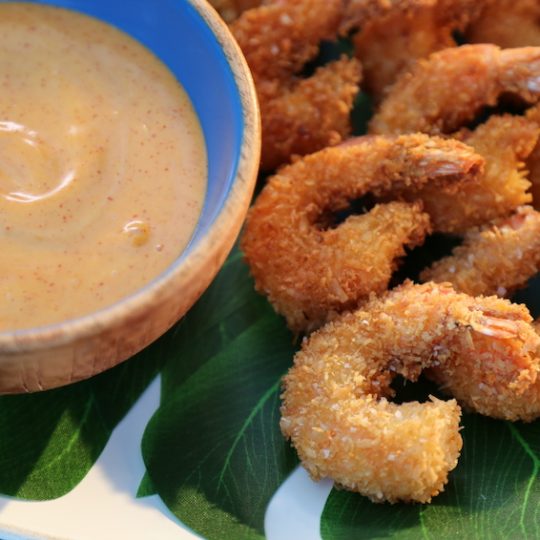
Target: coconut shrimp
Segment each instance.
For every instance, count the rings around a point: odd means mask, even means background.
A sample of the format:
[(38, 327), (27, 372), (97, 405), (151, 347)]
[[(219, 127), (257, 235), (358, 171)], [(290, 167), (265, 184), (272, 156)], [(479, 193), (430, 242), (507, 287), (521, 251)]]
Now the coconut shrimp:
[(496, 220), (488, 225), (468, 231), (464, 238), (463, 244), (454, 249), (451, 256), (443, 258), (421, 273), (421, 281), (450, 282), (458, 291), (472, 295), (496, 295), (504, 297), (508, 296), (526, 284), (528, 280), (540, 271), (540, 213), (529, 206), (519, 208), (511, 217)]
[(492, 43), (507, 48), (529, 46), (540, 46), (540, 3), (536, 0), (489, 0), (485, 5), (478, 16), (473, 19), (465, 34), (467, 41), (474, 43)]
[(512, 49), (501, 49), (494, 45), (471, 45), (447, 49), (433, 54), (426, 60), (421, 60), (407, 73), (400, 77), (370, 122), (370, 133), (382, 134), (420, 132), (435, 134), (451, 134), (471, 122), (486, 107), (495, 106), (501, 96), (512, 95), (526, 103), (534, 105), (540, 98), (540, 47), (527, 47)]
[(268, 181), (249, 213), (241, 245), (255, 281), (257, 290), (267, 295), (277, 312), (284, 315), (290, 328), (297, 332), (312, 330), (339, 312), (355, 307), (372, 292), (380, 293), (385, 290), (400, 257), (404, 255), (404, 247), (420, 245), (430, 230), (429, 216), (421, 211), (421, 204), (395, 201), (376, 206), (367, 214), (351, 216), (335, 228), (325, 229), (321, 225), (328, 222), (328, 214), (347, 208), (350, 201), (371, 193), (378, 195), (393, 193), (434, 182), (442, 189), (457, 190), (462, 183), (475, 180), (482, 173), (483, 159), (469, 147), (458, 141), (438, 139), (419, 134), (394, 137), (360, 137), (345, 145), (326, 149), (306, 157), (282, 169)]
[[(497, 298), (476, 298), (457, 293), (448, 285), (407, 283), (378, 299), (373, 299), (361, 310), (343, 315), (304, 340), (301, 351), (295, 356), (294, 365), (284, 379), (281, 427), (283, 434), (292, 441), (304, 466), (315, 480), (328, 476), (345, 489), (357, 491), (377, 502), (417, 501), (426, 502), (443, 490), (448, 474), (456, 465), (462, 443), (459, 433), (460, 408), (454, 400), (444, 402), (433, 398), (427, 403), (412, 402), (399, 405), (387, 401), (393, 394), (390, 384), (396, 373), (414, 381), (423, 369), (438, 365), (444, 379), (450, 380), (468, 386), (461, 378), (460, 369), (476, 377), (476, 386), (483, 382), (510, 400), (521, 387), (529, 389), (539, 370), (538, 361), (534, 357), (540, 345), (540, 338), (533, 329), (526, 309)], [(455, 363), (446, 371), (446, 361), (451, 357)], [(481, 363), (487, 372), (481, 374), (475, 369)], [(520, 411), (528, 420), (527, 411)], [(499, 408), (506, 404), (499, 400)], [(475, 368), (465, 368), (469, 363)]]
[(303, 155), (340, 142), (350, 131), (350, 113), (354, 99), (359, 89), (361, 70), (359, 61), (345, 57), (321, 67), (310, 78), (302, 79), (297, 76), (307, 62), (316, 56), (320, 41), (337, 37), (342, 15), (342, 0), (303, 0), (296, 2), (278, 2), (246, 11), (231, 25), (231, 29), (244, 53), (253, 74), (261, 108), (262, 132), (263, 143), (261, 167), (266, 171), (288, 161), (293, 154)]
[(494, 219), (508, 215), (518, 207), (531, 202), (532, 198), (530, 191), (531, 183), (527, 177), (524, 161), (534, 149), (540, 134), (540, 125), (520, 117), (505, 115), (490, 117), (485, 124), (481, 124), (474, 131), (464, 130), (453, 136), (468, 144), (486, 159), (485, 173), (479, 177), (478, 182), (463, 186), (458, 193), (444, 193), (432, 186), (428, 185), (419, 190), (414, 190), (406, 195), (408, 200), (422, 199), (424, 205), (424, 209), (431, 217), (434, 230), (440, 232), (462, 234), (472, 227), (478, 226)]
[[(487, 332), (483, 335), (474, 334), (466, 355), (440, 350), (438, 358), (439, 365), (428, 369), (425, 374), (439, 385), (444, 392), (454, 397), (466, 409), (497, 419), (528, 422), (536, 420), (540, 415), (540, 362), (539, 357), (540, 337), (537, 332), (540, 327), (538, 322), (524, 326), (516, 323), (525, 321), (525, 319), (516, 320), (512, 314), (508, 313), (507, 319), (501, 319), (491, 330), (498, 335), (506, 335), (504, 339), (493, 339)], [(499, 312), (488, 310), (486, 320), (492, 321), (494, 317), (499, 318)], [(524, 306), (516, 306), (521, 308), (528, 321), (532, 318)]]
[[(386, 12), (380, 16), (368, 18), (353, 38), (356, 55), (363, 65), (364, 81), (363, 87), (378, 101), (384, 96), (385, 90), (395, 82), (399, 74), (407, 70), (419, 59), (426, 58), (432, 53), (456, 45), (453, 35), (455, 31), (463, 29), (468, 21), (473, 18), (479, 6), (478, 0), (434, 0), (430, 2), (411, 0), (393, 3), (389, 3)], [(349, 5), (349, 17), (351, 9)]]
[(360, 27), (372, 20), (378, 19), (390, 13), (399, 11), (404, 12), (409, 9), (436, 6), (439, 0), (345, 0), (345, 6), (341, 27), (342, 33)]

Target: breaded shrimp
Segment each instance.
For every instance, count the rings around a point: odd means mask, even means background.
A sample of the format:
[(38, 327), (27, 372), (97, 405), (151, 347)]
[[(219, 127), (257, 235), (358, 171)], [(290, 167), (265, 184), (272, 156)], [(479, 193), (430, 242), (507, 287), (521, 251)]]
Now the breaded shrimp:
[(435, 181), (441, 188), (458, 189), (454, 183), (473, 181), (482, 173), (483, 159), (463, 143), (453, 140), (443, 140), (418, 134), (395, 137), (360, 137), (346, 145), (325, 149), (283, 168), (269, 180), (249, 213), (241, 245), (255, 281), (257, 290), (268, 296), (276, 311), (284, 315), (290, 328), (297, 332), (315, 329), (338, 312), (354, 308), (372, 292), (379, 293), (385, 291), (396, 265), (396, 259), (404, 255), (404, 245), (415, 246), (422, 243), (425, 235), (430, 229), (429, 217), (421, 211), (420, 203), (393, 202), (377, 206), (366, 214), (352, 216), (334, 229), (323, 230), (321, 225), (328, 213), (346, 209), (350, 201), (371, 192), (377, 195), (393, 193)]
[(486, 169), (477, 182), (463, 186), (458, 193), (443, 193), (435, 187), (429, 185), (407, 194), (407, 200), (415, 200), (419, 198), (423, 201), (425, 211), (430, 215), (434, 231), (460, 234), (475, 226), (481, 225), (496, 218), (507, 216), (518, 207), (531, 202), (532, 198), (528, 191), (531, 185), (527, 178), (523, 162), (533, 150), (540, 134), (540, 125), (520, 117), (504, 115), (490, 117), (486, 123), (479, 126), (473, 131), (464, 130), (454, 136), (475, 149), (486, 161)]
[(428, 7), (435, 7), (440, 0), (345, 0), (345, 7), (340, 31), (344, 32), (364, 26), (367, 22), (378, 19), (391, 13), (404, 12), (409, 9), (416, 9)]
[(356, 53), (363, 67), (364, 79), (363, 87), (379, 102), (384, 95), (385, 90), (395, 82), (399, 74), (407, 70), (419, 59), (426, 58), (432, 53), (456, 45), (453, 33), (464, 28), (467, 22), (474, 17), (479, 7), (479, 0), (436, 0), (429, 2), (411, 0), (407, 2), (388, 3), (387, 11), (383, 15), (370, 18), (362, 26), (361, 30), (354, 35), (353, 40)]
[(444, 391), (458, 400), (461, 405), (468, 409), (490, 417), (512, 421), (534, 421), (540, 416), (540, 337), (538, 333), (539, 323), (533, 323), (526, 306), (513, 304), (506, 300), (493, 297), (477, 297), (476, 301), (486, 302), (483, 321), (479, 323), (485, 327), (480, 333), (473, 324), (462, 340), (461, 348), (443, 346), (439, 348), (437, 358), (439, 365), (429, 369), (426, 374), (441, 386)]
[(525, 285), (528, 280), (540, 271), (540, 213), (527, 205), (518, 209), (511, 217), (497, 220), (480, 228), (474, 228), (466, 233), (463, 244), (454, 249), (452, 255), (435, 262), (431, 267), (423, 271), (420, 276), (422, 281), (449, 282), (458, 291), (472, 295), (496, 295), (504, 297), (511, 295), (517, 289)]
[(342, 15), (342, 0), (301, 0), (294, 2), (279, 2), (246, 11), (231, 25), (231, 29), (245, 55), (254, 77), (261, 109), (263, 146), (261, 168), (268, 171), (289, 160), (292, 155), (309, 153), (339, 142), (350, 133), (349, 114), (358, 91), (361, 74), (360, 65), (356, 59), (343, 59), (319, 68), (313, 77), (303, 80), (296, 76), (308, 61), (316, 56), (320, 41), (337, 37)]
[(529, 47), (501, 50), (498, 46), (485, 44), (465, 46), (447, 49), (433, 54), (426, 60), (419, 61), (410, 71), (399, 78), (370, 122), (370, 133), (381, 134), (423, 132), (432, 134), (451, 133), (471, 122), (485, 106), (494, 106), (502, 95), (513, 95), (526, 103), (535, 104), (540, 98), (540, 47)]
[(536, 0), (489, 0), (481, 11), (479, 15), (475, 17), (467, 29), (465, 36), (470, 43), (492, 43), (505, 48), (529, 46), (540, 46), (540, 2)]
[(360, 77), (360, 65), (357, 61), (342, 57), (341, 59), (321, 67), (309, 78), (300, 80), (292, 90), (283, 90), (283, 94), (271, 99), (261, 101), (261, 108), (263, 132), (263, 169), (268, 170), (289, 160), (291, 155), (305, 155), (328, 146), (337, 145), (350, 131), (350, 113), (354, 98), (358, 91), (358, 84)]
[[(444, 402), (434, 399), (427, 403), (414, 402), (397, 405), (386, 401), (393, 394), (390, 384), (395, 373), (414, 381), (423, 369), (439, 365), (441, 375), (465, 402), (474, 395), (469, 387), (484, 382), (491, 392), (482, 395), (486, 400), (477, 409), (497, 413), (502, 409), (507, 417), (532, 418), (526, 404), (517, 411), (513, 406), (513, 395), (532, 386), (540, 367), (535, 356), (540, 345), (540, 338), (533, 329), (526, 309), (497, 298), (475, 298), (457, 293), (448, 285), (427, 284), (415, 286), (409, 282), (378, 299), (373, 299), (361, 310), (343, 315), (304, 340), (301, 351), (295, 356), (294, 365), (284, 379), (281, 427), (283, 434), (292, 441), (304, 466), (315, 480), (328, 476), (347, 489), (360, 492), (375, 501), (411, 501), (428, 502), (443, 489), (448, 473), (455, 467), (462, 443), (458, 430), (460, 410), (455, 401)], [(493, 402), (492, 390), (501, 392), (503, 399)], [(472, 376), (470, 381), (462, 381), (463, 372)], [(459, 392), (457, 381), (469, 392)], [(535, 417), (540, 412), (537, 398)], [(484, 374), (476, 369), (482, 363)]]

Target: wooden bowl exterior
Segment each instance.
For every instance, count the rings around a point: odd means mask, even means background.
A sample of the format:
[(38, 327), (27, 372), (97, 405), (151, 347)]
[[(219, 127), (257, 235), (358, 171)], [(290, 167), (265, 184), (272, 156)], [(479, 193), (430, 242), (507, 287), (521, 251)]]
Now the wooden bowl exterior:
[(240, 50), (227, 27), (205, 0), (189, 0), (212, 29), (223, 48), (232, 70), (240, 92), (244, 115), (244, 137), (237, 173), (230, 193), (219, 215), (204, 238), (195, 245), (185, 259), (152, 285), (128, 299), (95, 314), (61, 324), (51, 328), (0, 334), (0, 394), (32, 392), (58, 387), (90, 377), (112, 367), (134, 355), (163, 334), (182, 317), (203, 293), (222, 266), (238, 235), (250, 203), (258, 171), (260, 152), (260, 121), (255, 90), (249, 70)]

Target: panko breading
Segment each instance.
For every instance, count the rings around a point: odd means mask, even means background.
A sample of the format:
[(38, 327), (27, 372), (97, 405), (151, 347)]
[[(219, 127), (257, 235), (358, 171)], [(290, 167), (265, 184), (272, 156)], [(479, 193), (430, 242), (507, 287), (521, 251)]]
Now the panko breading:
[(336, 38), (341, 21), (343, 5), (341, 0), (300, 0), (296, 2), (279, 2), (246, 11), (231, 25), (231, 29), (241, 48), (252, 71), (260, 103), (263, 139), (261, 165), (263, 170), (270, 170), (287, 161), (295, 154), (300, 155), (316, 151), (326, 146), (338, 143), (351, 132), (349, 114), (358, 91), (361, 74), (360, 64), (354, 59), (343, 59), (320, 68), (313, 77), (303, 80), (297, 76), (307, 62), (317, 55), (320, 41)]
[[(494, 106), (501, 95), (515, 93), (521, 98), (532, 103), (540, 98), (540, 48), (527, 48), (503, 50), (491, 45), (477, 45), (448, 49), (434, 54), (427, 60), (419, 62), (411, 72), (401, 77), (392, 89), (371, 122), (370, 129), (373, 133), (400, 133), (417, 130), (432, 134), (449, 133), (471, 121), (484, 106)], [(461, 193), (452, 196), (441, 194), (429, 187), (417, 194), (424, 202), (426, 211), (432, 216), (434, 229), (442, 232), (463, 233), (469, 228), (508, 215), (517, 207), (531, 202), (530, 185), (524, 165), (525, 161), (534, 150), (538, 140), (540, 123), (527, 119), (504, 115), (492, 117), (473, 131), (463, 130), (452, 135), (465, 141), (486, 158), (486, 172), (477, 185), (468, 185)]]
[(454, 249), (451, 256), (443, 258), (421, 273), (421, 281), (448, 282), (458, 291), (472, 295), (496, 295), (504, 297), (508, 296), (526, 284), (528, 280), (540, 271), (540, 213), (526, 206), (518, 209), (511, 217), (497, 220), (480, 228), (474, 228), (466, 233), (463, 244)]
[[(328, 476), (347, 489), (360, 492), (375, 501), (412, 501), (427, 502), (443, 489), (449, 471), (455, 467), (461, 446), (458, 426), (460, 411), (456, 403), (434, 400), (422, 404), (415, 402), (396, 405), (385, 400), (393, 394), (390, 384), (396, 373), (414, 381), (423, 369), (436, 366), (441, 380), (448, 381), (457, 397), (478, 410), (500, 417), (530, 419), (539, 415), (538, 396), (534, 407), (523, 403), (517, 404), (519, 392), (532, 390), (539, 368), (538, 354), (540, 338), (533, 329), (530, 316), (525, 308), (494, 297), (473, 297), (455, 292), (448, 284), (413, 285), (409, 282), (378, 299), (374, 299), (358, 311), (345, 314), (305, 339), (284, 382), (281, 429), (297, 450), (304, 466), (315, 480)], [(479, 394), (474, 394), (473, 385), (482, 388)], [(493, 399), (497, 391), (504, 399)]]
[(340, 311), (354, 308), (372, 292), (380, 293), (386, 290), (398, 258), (404, 255), (404, 245), (413, 246), (421, 244), (430, 227), (428, 216), (422, 212), (420, 203), (394, 202), (377, 206), (365, 215), (352, 215), (336, 228), (325, 230), (320, 225), (328, 213), (346, 209), (350, 201), (369, 193), (381, 196), (433, 182), (442, 188), (457, 189), (456, 183), (476, 180), (483, 170), (484, 160), (469, 147), (455, 140), (445, 140), (417, 134), (394, 137), (361, 137), (343, 146), (325, 149), (283, 168), (269, 180), (249, 212), (241, 244), (259, 292), (267, 295), (277, 312), (284, 315), (290, 328), (296, 332), (313, 330)]
[(430, 215), (434, 231), (461, 234), (471, 228), (508, 215), (518, 207), (531, 202), (532, 198), (528, 190), (531, 185), (527, 178), (527, 172), (524, 167), (524, 160), (530, 155), (538, 140), (540, 133), (540, 125), (520, 117), (505, 115), (491, 117), (473, 131), (464, 130), (453, 136), (464, 142), (485, 158), (486, 166), (484, 174), (479, 177), (478, 182), (465, 185), (456, 193), (443, 193), (435, 187), (429, 185), (406, 195), (408, 200), (416, 200), (420, 198), (424, 204), (424, 210)]
[(430, 2), (411, 0), (407, 2), (392, 2), (385, 13), (367, 20), (353, 38), (356, 55), (362, 63), (364, 75), (363, 87), (379, 101), (384, 96), (385, 90), (395, 82), (399, 74), (407, 70), (419, 59), (426, 58), (434, 52), (450, 47), (455, 47), (456, 43), (453, 35), (455, 31), (463, 29), (468, 21), (475, 16), (480, 4), (479, 0), (437, 0)]
[[(535, 421), (540, 415), (540, 338), (538, 334), (538, 323), (534, 324), (525, 306), (512, 304), (506, 300), (500, 299), (500, 306), (487, 309), (484, 320), (486, 326), (483, 333), (478, 333), (474, 327), (471, 333), (471, 341), (468, 349), (460, 354), (449, 350), (441, 350), (439, 357), (440, 365), (429, 369), (426, 373), (433, 380), (448, 394), (457, 399), (460, 404), (467, 409), (493, 418), (511, 421)], [(494, 339), (492, 335), (506, 335), (501, 339)], [(514, 310), (522, 310), (521, 315)], [(488, 297), (494, 302), (494, 297)]]
[(435, 7), (440, 0), (344, 0), (345, 6), (341, 27), (342, 33), (352, 29), (364, 26), (368, 21), (379, 19), (390, 13), (394, 13), (399, 11), (404, 12), (410, 9), (417, 9), (427, 7)]
[(471, 45), (448, 49), (432, 54), (428, 59), (417, 62), (411, 71), (401, 76), (391, 90), (370, 123), (370, 132), (377, 134), (420, 132), (435, 134), (450, 134), (467, 125), (486, 107), (495, 106), (502, 95), (513, 95), (526, 103), (535, 104), (540, 98), (540, 47), (527, 47), (502, 50), (494, 45)]
[(504, 48), (510, 48), (528, 46), (540, 46), (540, 2), (536, 0), (487, 0), (479, 15), (475, 17), (467, 29), (465, 36), (470, 43), (492, 43)]
[(350, 131), (350, 113), (353, 101), (358, 91), (358, 83), (360, 79), (360, 64), (354, 60), (343, 57), (341, 59), (318, 68), (311, 77), (301, 80), (290, 90), (283, 90), (282, 94), (261, 104), (264, 147), (263, 169), (271, 169), (289, 160), (291, 155), (306, 155), (324, 147), (339, 144)]

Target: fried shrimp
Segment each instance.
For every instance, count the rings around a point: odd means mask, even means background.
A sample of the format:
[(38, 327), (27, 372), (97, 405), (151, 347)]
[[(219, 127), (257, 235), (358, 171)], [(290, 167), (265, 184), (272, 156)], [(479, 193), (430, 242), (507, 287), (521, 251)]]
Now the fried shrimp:
[(311, 78), (303, 79), (297, 76), (307, 62), (316, 56), (320, 41), (337, 37), (342, 15), (342, 0), (302, 0), (295, 2), (278, 2), (246, 11), (231, 25), (231, 29), (241, 48), (253, 73), (261, 109), (263, 146), (261, 167), (266, 171), (288, 161), (293, 154), (303, 155), (340, 142), (351, 131), (349, 114), (358, 91), (361, 74), (360, 64), (357, 60), (344, 58), (319, 68)]
[(473, 19), (465, 34), (467, 41), (474, 43), (492, 43), (505, 48), (529, 46), (540, 46), (540, 3), (536, 0), (491, 0), (486, 2), (479, 15)]
[(469, 147), (458, 141), (438, 139), (419, 134), (396, 137), (362, 137), (342, 146), (325, 149), (283, 168), (269, 180), (249, 213), (241, 245), (255, 281), (257, 290), (268, 296), (276, 311), (284, 315), (290, 328), (297, 332), (315, 329), (338, 312), (354, 308), (372, 292), (380, 293), (386, 290), (398, 258), (404, 255), (404, 246), (420, 245), (430, 228), (429, 217), (422, 211), (419, 203), (393, 202), (376, 206), (368, 214), (351, 216), (335, 228), (324, 230), (321, 225), (326, 220), (328, 213), (346, 209), (350, 201), (370, 193), (381, 195), (435, 182), (442, 188), (457, 189), (452, 183), (473, 181), (482, 173), (483, 159)]
[(432, 186), (428, 185), (419, 190), (414, 190), (406, 195), (409, 200), (421, 199), (424, 204), (424, 210), (430, 215), (434, 231), (462, 234), (472, 227), (480, 225), (499, 217), (507, 216), (518, 207), (531, 202), (532, 198), (528, 191), (531, 185), (527, 178), (523, 162), (531, 153), (537, 142), (540, 132), (540, 125), (520, 117), (505, 115), (490, 117), (486, 123), (479, 126), (473, 131), (464, 130), (453, 136), (465, 142), (486, 159), (485, 173), (479, 177), (478, 182), (463, 186), (458, 193), (444, 193)]
[(464, 339), (469, 341), (461, 353), (443, 346), (438, 352), (439, 365), (431, 368), (427, 372), (428, 376), (440, 385), (443, 391), (457, 399), (460, 404), (468, 409), (490, 417), (512, 421), (534, 421), (540, 416), (540, 337), (537, 332), (539, 327), (532, 319), (525, 306), (512, 304), (507, 300), (490, 297), (477, 297), (485, 306), (482, 332), (472, 325), (469, 335)]
[(473, 120), (485, 107), (495, 106), (501, 96), (512, 95), (529, 104), (535, 104), (540, 99), (540, 47), (529, 47), (501, 50), (498, 46), (485, 44), (465, 46), (447, 49), (433, 54), (426, 60), (421, 60), (407, 73), (400, 77), (370, 122), (370, 133), (381, 134), (423, 132), (432, 134), (453, 133)]
[(455, 292), (448, 284), (413, 285), (409, 282), (379, 298), (371, 300), (363, 309), (343, 315), (305, 339), (284, 382), (281, 429), (297, 450), (304, 466), (315, 480), (328, 476), (347, 489), (360, 492), (375, 501), (428, 501), (443, 489), (449, 471), (455, 467), (461, 446), (458, 430), (460, 410), (455, 401), (443, 402), (433, 398), (427, 403), (414, 402), (397, 405), (387, 401), (393, 394), (390, 384), (396, 373), (414, 381), (422, 370), (434, 366), (441, 382), (445, 383), (455, 396), (478, 411), (498, 417), (530, 420), (539, 415), (538, 354), (540, 338), (534, 330), (527, 309), (495, 297), (473, 297)]
[[(388, 3), (387, 13), (367, 19), (360, 31), (355, 34), (353, 39), (356, 55), (360, 60), (363, 67), (364, 79), (363, 87), (379, 101), (383, 97), (385, 90), (395, 82), (399, 74), (410, 68), (416, 60), (428, 57), (432, 53), (456, 45), (453, 33), (458, 30), (462, 30), (478, 9), (478, 0), (434, 0), (430, 2), (411, 0), (407, 2)], [(349, 17), (351, 9), (349, 5)]]
[(309, 78), (300, 80), (292, 90), (287, 90), (280, 95), (261, 104), (264, 146), (262, 168), (266, 170), (272, 169), (289, 159), (291, 155), (306, 155), (324, 147), (338, 144), (350, 130), (350, 112), (354, 98), (358, 90), (357, 84), (360, 76), (360, 65), (354, 60), (343, 57), (341, 59), (321, 67)]
[(401, 12), (414, 8), (435, 7), (440, 0), (345, 0), (345, 7), (340, 31), (345, 32), (363, 26), (369, 21), (379, 19), (390, 13)]
[[(472, 119), (484, 106), (495, 105), (500, 95), (515, 92), (522, 98), (532, 102), (540, 97), (540, 48), (502, 50), (490, 45), (478, 45), (449, 49), (433, 55), (427, 60), (419, 62), (412, 72), (400, 78), (371, 122), (370, 130), (375, 133), (397, 133), (420, 130), (429, 133), (450, 133)], [(473, 131), (463, 130), (453, 135), (467, 143), (486, 158), (486, 172), (476, 185), (469, 185), (460, 193), (452, 196), (441, 194), (428, 186), (419, 193), (412, 193), (412, 198), (420, 197), (424, 202), (426, 211), (432, 216), (434, 229), (442, 232), (463, 233), (469, 228), (508, 215), (517, 207), (531, 202), (530, 183), (527, 178), (524, 162), (533, 153), (540, 133), (540, 123), (532, 120), (505, 115), (492, 117)]]
[(452, 255), (435, 262), (431, 267), (423, 271), (420, 276), (422, 281), (449, 282), (458, 291), (472, 295), (488, 295), (509, 296), (517, 289), (525, 285), (528, 280), (540, 271), (540, 213), (528, 206), (519, 208), (510, 218), (499, 219), (480, 228), (474, 228), (466, 233), (463, 244), (454, 249)]

